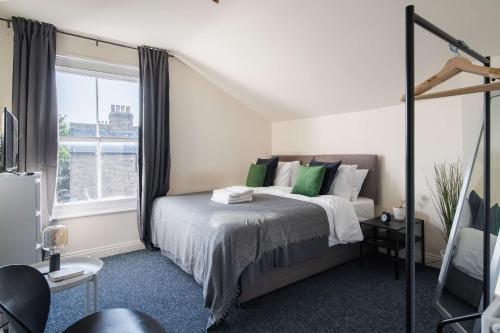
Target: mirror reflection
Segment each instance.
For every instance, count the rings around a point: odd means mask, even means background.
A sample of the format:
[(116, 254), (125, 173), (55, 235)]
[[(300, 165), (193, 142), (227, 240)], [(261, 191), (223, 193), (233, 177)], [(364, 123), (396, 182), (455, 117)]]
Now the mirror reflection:
[[(473, 162), (465, 171), (463, 187), (460, 196), (456, 213), (451, 230), (438, 282), (436, 298), (436, 306), (444, 318), (466, 315), (482, 311), (483, 293), (483, 252), (485, 221), (484, 183), (483, 173), (484, 163), (482, 130), (478, 142)], [(500, 98), (493, 98), (491, 105), (491, 158), (490, 199), (489, 215), (490, 219), (490, 260), (490, 274), (491, 284), (490, 288), (494, 293), (498, 278), (498, 258), (497, 239), (500, 227), (500, 173), (500, 114), (496, 113), (495, 109), (500, 110)], [(480, 332), (480, 321), (475, 321), (466, 321), (451, 326), (458, 332)]]

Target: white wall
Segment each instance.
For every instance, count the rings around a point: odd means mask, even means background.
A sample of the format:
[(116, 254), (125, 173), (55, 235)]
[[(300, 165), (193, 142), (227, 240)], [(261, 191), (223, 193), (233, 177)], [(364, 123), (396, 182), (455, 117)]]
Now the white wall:
[[(170, 91), (171, 174), (171, 193), (179, 193), (213, 189), (224, 185), (244, 183), (249, 164), (259, 156), (269, 155), (271, 151), (271, 123), (223, 92), (179, 60), (170, 58)], [(120, 213), (69, 219), (57, 221), (68, 226), (70, 242), (65, 251), (66, 255), (92, 252), (98, 255), (107, 255), (140, 248), (135, 212)], [(68, 55), (128, 65), (138, 65), (137, 51), (101, 44), (97, 48), (93, 42), (58, 34), (57, 46), (58, 54)], [(0, 104), (10, 106), (11, 96), (12, 58), (12, 31), (0, 24), (0, 61), (2, 68), (0, 79)]]
[(171, 194), (199, 191), (245, 183), (248, 167), (258, 156), (269, 155), (271, 151), (271, 123), (244, 106), (234, 99), (226, 94), (203, 78), (196, 72), (178, 60), (172, 58), (170, 71), (171, 83), (171, 151), (172, 157)]
[[(378, 154), (380, 158), (381, 201), (377, 208), (378, 212), (392, 209), (404, 196), (405, 148), (404, 105), (395, 106), (359, 112), (272, 123), (272, 154), (317, 154), (362, 153)], [(426, 228), (427, 254), (437, 257), (444, 244), (441, 236), (436, 228), (436, 218), (430, 198), (425, 176), (432, 180), (433, 163), (445, 160), (452, 161), (462, 157), (462, 102), (460, 97), (430, 101), (424, 101), (416, 103), (416, 166), (415, 170), (417, 215), (426, 219)]]
[[(463, 98), (463, 116), (464, 154), (465, 165), (466, 169), (472, 161), (473, 154), (478, 142), (479, 133), (483, 123), (484, 99), (484, 95), (481, 93), (477, 94), (465, 95)], [(491, 131), (492, 135), (491, 140), (491, 178), (492, 184), (500, 184), (500, 178), (500, 97), (491, 100)], [(476, 161), (477, 165), (474, 170), (470, 188), (474, 188), (481, 196), (483, 192), (483, 161), (482, 146), (481, 144)], [(482, 77), (467, 75), (462, 80), (464, 85), (475, 85), (483, 83)], [(496, 186), (491, 186), (491, 203), (500, 202), (500, 187)], [(500, 67), (500, 56), (496, 56), (491, 58), (492, 67)], [(498, 91), (490, 93), (492, 97), (500, 94)]]

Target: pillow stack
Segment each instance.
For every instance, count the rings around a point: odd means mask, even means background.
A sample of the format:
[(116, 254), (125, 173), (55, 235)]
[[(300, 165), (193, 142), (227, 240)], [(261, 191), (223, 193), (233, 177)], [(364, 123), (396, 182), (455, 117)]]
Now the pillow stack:
[(262, 187), (275, 186), (292, 187), (296, 181), (300, 164), (300, 161), (285, 162), (279, 161), (279, 157), (265, 158), (258, 158), (255, 164), (251, 165), (248, 173), (246, 186), (253, 187)]
[[(342, 161), (334, 162), (321, 162), (313, 160), (309, 163), (309, 167), (324, 167), (324, 175), (321, 182), (319, 191), (317, 195), (333, 195), (342, 197), (349, 201), (353, 201), (357, 200), (365, 179), (369, 171), (368, 169), (357, 169), (357, 165), (342, 165)], [(312, 196), (310, 191), (305, 191), (302, 187), (298, 188), (293, 188), (292, 193), (302, 194)], [(296, 183), (300, 183), (298, 179)], [(302, 183), (305, 180), (301, 180)]]
[(266, 158), (268, 159), (259, 158), (256, 163), (251, 165), (248, 173), (246, 185), (250, 187), (275, 186), (292, 187), (292, 193), (304, 195), (312, 197), (320, 195), (334, 195), (342, 197), (350, 201), (354, 201), (358, 199), (360, 191), (369, 171), (368, 169), (358, 169), (356, 165), (348, 165), (342, 164), (342, 161), (334, 162), (322, 162), (313, 160), (306, 166), (301, 166), (299, 161), (283, 162), (279, 161), (279, 157)]
[(249, 169), (246, 182), (246, 186), (251, 187), (263, 187), (272, 186), (274, 183), (279, 160), (278, 156), (267, 159), (258, 158), (256, 163), (251, 165)]
[(273, 185), (279, 160), (279, 158), (277, 157), (272, 157), (268, 159), (264, 159), (258, 158), (256, 164), (259, 165), (264, 165), (266, 168), (265, 178), (264, 181), (263, 186), (267, 187)]
[(341, 165), (342, 161), (329, 163), (312, 160), (309, 165), (312, 166), (324, 166), (325, 168), (325, 172), (324, 179), (323, 179), (319, 195), (325, 195), (329, 193), (330, 191), (331, 186), (334, 180), (340, 165)]

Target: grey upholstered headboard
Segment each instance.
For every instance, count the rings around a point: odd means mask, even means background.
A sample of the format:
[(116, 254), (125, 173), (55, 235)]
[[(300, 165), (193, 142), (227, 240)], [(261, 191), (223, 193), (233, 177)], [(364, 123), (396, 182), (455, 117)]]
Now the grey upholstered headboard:
[(378, 160), (377, 155), (371, 154), (334, 154), (332, 155), (277, 155), (281, 161), (294, 161), (299, 160), (303, 164), (308, 164), (313, 158), (318, 161), (325, 162), (329, 162), (342, 161), (343, 164), (358, 165), (358, 169), (368, 169), (369, 171), (361, 189), (360, 196), (362, 197), (371, 198), (377, 205), (379, 201), (379, 179)]

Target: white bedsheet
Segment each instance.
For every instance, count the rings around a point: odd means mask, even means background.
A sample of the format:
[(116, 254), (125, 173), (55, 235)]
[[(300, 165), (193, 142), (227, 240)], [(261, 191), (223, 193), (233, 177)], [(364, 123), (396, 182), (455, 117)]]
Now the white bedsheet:
[(291, 194), (292, 187), (275, 186), (255, 188), (254, 193), (263, 193), (315, 203), (319, 205), (325, 210), (328, 219), (330, 230), (329, 243), (329, 247), (339, 244), (351, 243), (363, 240), (361, 228), (353, 204), (344, 198), (332, 195), (323, 195), (315, 197), (311, 197), (295, 194)]
[(375, 216), (374, 211), (374, 201), (369, 198), (359, 197), (355, 200), (351, 202), (354, 207), (357, 216), (359, 221), (365, 221), (371, 219)]

